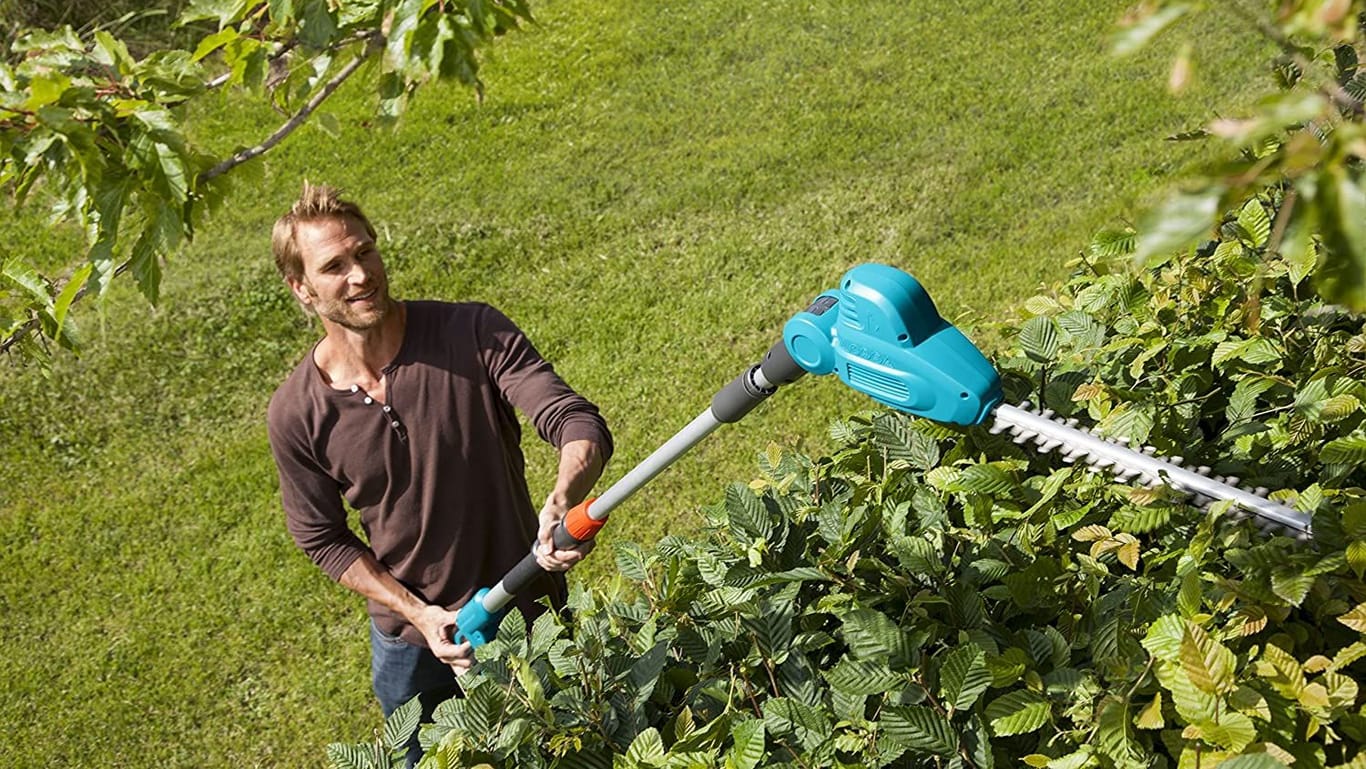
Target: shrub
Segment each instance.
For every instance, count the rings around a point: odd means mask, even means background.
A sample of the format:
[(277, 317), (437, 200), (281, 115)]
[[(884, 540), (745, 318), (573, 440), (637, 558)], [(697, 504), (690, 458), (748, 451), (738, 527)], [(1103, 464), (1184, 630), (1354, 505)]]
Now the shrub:
[[(728, 488), (698, 537), (669, 536), (653, 548), (618, 545), (619, 586), (574, 589), (567, 618), (546, 614), (529, 627), (511, 615), (463, 683), (466, 697), (444, 703), (422, 734), (429, 766), (716, 767), (1048, 766), (1056, 767), (1334, 766), (1365, 761), (1366, 715), (1359, 703), (1366, 644), (1366, 517), (1362, 321), (1305, 291), (1315, 267), (1267, 254), (1276, 201), (1252, 200), (1225, 223), (1217, 240), (1134, 273), (1128, 267), (1129, 231), (1101, 233), (1068, 283), (1025, 303), (1026, 319), (1006, 329), (1015, 347), (999, 358), (1010, 398), (1030, 398), (1098, 429), (1275, 489), (1273, 496), (1313, 515), (1314, 537), (1304, 543), (1240, 519), (1222, 503), (1202, 510), (1166, 491), (1134, 487), (1015, 445), (982, 429), (958, 430), (888, 412), (870, 412), (833, 423), (838, 450), (817, 460), (774, 447), (759, 458), (760, 478)], [(373, 746), (333, 745), (334, 764), (358, 767), (389, 756)]]

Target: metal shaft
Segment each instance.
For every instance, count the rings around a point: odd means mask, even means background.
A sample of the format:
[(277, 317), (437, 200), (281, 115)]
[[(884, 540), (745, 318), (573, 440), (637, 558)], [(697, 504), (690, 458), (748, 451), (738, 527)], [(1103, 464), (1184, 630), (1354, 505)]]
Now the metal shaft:
[(1307, 538), (1312, 534), (1310, 519), (1306, 514), (1164, 459), (1151, 456), (1120, 443), (1109, 441), (1079, 429), (1055, 421), (1048, 415), (1004, 404), (996, 407), (994, 432), (1011, 431), (1018, 442), (1033, 441), (1041, 451), (1061, 450), (1068, 461), (1080, 458), (1091, 466), (1107, 469), (1120, 476), (1137, 477), (1150, 484), (1164, 483), (1176, 489), (1199, 497), (1228, 500), (1275, 527), (1284, 528), (1296, 537)]
[[(784, 385), (798, 380), (805, 372), (791, 357), (782, 341), (771, 347), (762, 362), (744, 371), (714, 397), (711, 406), (657, 449), (587, 506), (587, 517), (597, 522), (605, 520), (610, 512), (667, 468), (721, 425), (738, 421)], [(533, 551), (526, 556), (495, 585), (484, 593), (480, 603), (489, 616), (502, 610), (518, 592), (541, 572)], [(568, 533), (562, 522), (555, 532), (556, 547), (572, 547), (582, 542)]]

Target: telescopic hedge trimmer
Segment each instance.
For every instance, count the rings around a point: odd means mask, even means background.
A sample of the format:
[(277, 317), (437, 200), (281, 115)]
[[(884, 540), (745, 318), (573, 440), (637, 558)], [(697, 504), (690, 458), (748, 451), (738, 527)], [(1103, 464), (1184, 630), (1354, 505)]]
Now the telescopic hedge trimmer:
[[(722, 424), (736, 422), (779, 389), (807, 374), (834, 374), (848, 386), (891, 408), (938, 422), (974, 427), (991, 421), (992, 433), (1011, 432), (1017, 444), (1032, 443), (1042, 453), (1059, 450), (1066, 462), (1081, 460), (1094, 468), (1107, 470), (1122, 479), (1152, 486), (1165, 485), (1190, 495), (1198, 505), (1226, 499), (1257, 518), (1264, 528), (1282, 530), (1303, 539), (1311, 535), (1309, 516), (1264, 498), (1264, 488), (1251, 493), (1235, 486), (1236, 480), (1208, 476), (1209, 468), (1186, 469), (1179, 458), (1157, 458), (1150, 447), (1135, 448), (1076, 427), (1076, 420), (1058, 421), (1050, 411), (1004, 405), (1000, 376), (983, 354), (956, 328), (939, 315), (929, 295), (913, 277), (893, 267), (866, 263), (847, 272), (838, 288), (825, 292), (785, 324), (782, 341), (774, 344), (762, 361), (746, 370), (713, 397), (710, 407), (598, 497), (589, 499), (570, 510), (553, 535), (557, 548), (568, 549), (590, 541), (604, 524), (610, 512)], [(476, 647), (491, 639), (508, 602), (541, 571), (534, 554), (528, 554), (493, 587), (481, 590), (458, 612), (455, 642), (468, 641)]]

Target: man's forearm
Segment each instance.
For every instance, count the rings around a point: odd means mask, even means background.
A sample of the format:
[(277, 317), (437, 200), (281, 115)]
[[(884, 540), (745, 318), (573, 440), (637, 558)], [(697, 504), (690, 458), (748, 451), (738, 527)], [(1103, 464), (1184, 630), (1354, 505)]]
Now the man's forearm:
[(419, 612), (429, 606), (401, 584), (373, 554), (366, 552), (345, 570), (339, 580), (340, 584), (349, 589), (392, 610), (412, 623)]
[(589, 440), (576, 440), (565, 444), (560, 448), (558, 473), (554, 490), (551, 494), (549, 501), (563, 506), (567, 508), (577, 504), (584, 499), (602, 474), (604, 467), (603, 452), (596, 442)]

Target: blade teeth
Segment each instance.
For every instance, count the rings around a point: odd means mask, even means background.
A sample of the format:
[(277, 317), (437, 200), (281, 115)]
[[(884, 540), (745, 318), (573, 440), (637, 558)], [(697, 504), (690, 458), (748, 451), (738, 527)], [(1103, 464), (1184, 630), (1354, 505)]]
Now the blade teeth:
[(1265, 487), (1256, 487), (1253, 492), (1254, 495), (1262, 498), (1266, 498), (1269, 494), (1269, 490)]
[(1141, 453), (1146, 454), (1144, 455), (1152, 456), (1156, 454), (1156, 448), (1150, 445), (1145, 445), (1140, 448)]
[(1241, 479), (1236, 476), (1225, 476), (1224, 482), (1230, 485), (1235, 487), (1239, 485)]
[(1055, 413), (1052, 409), (1045, 409), (1041, 411), (1040, 410), (1039, 415), (1047, 419), (1051, 419)]
[(1183, 457), (1179, 456), (1166, 457), (1166, 461), (1171, 464), (1179, 467), (1183, 465), (1184, 461), (1185, 461)]
[(1199, 474), (1204, 475), (1208, 475), (1212, 469), (1207, 466), (1199, 466), (1194, 470)]

